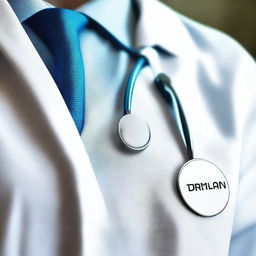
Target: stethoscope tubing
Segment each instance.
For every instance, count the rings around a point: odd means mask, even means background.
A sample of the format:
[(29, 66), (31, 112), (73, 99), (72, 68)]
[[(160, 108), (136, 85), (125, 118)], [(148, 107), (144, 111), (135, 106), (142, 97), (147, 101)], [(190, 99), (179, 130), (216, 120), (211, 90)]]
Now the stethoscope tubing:
[(131, 112), (132, 103), (133, 95), (134, 90), (137, 79), (144, 67), (148, 65), (148, 62), (146, 58), (144, 57), (142, 57), (138, 59), (133, 66), (133, 67), (129, 75), (126, 86), (124, 96), (124, 114), (130, 114)]
[(171, 82), (170, 78), (166, 75), (162, 73), (158, 74), (154, 81), (156, 86), (156, 87), (160, 93), (167, 103), (171, 114), (172, 119), (173, 119), (180, 134), (187, 151), (190, 160), (194, 158), (191, 137), (186, 117), (185, 115), (181, 104), (179, 98), (171, 84)]
[[(123, 106), (124, 110), (124, 115), (132, 113), (131, 112), (133, 95), (135, 86), (137, 79), (144, 67), (151, 65), (146, 56), (141, 53), (140, 49), (136, 49), (129, 47), (125, 45), (109, 31), (105, 28), (99, 23), (88, 15), (81, 13), (88, 21), (87, 29), (91, 29), (95, 31), (102, 37), (110, 41), (113, 46), (118, 50), (122, 50), (129, 54), (130, 57), (134, 59), (135, 63), (128, 77), (125, 89)], [(187, 151), (189, 159), (193, 159), (193, 154), (192, 143), (189, 129), (185, 114), (179, 99), (174, 89), (171, 84), (170, 80), (168, 76), (162, 73), (160, 73), (155, 77), (154, 82), (158, 90), (162, 96), (166, 101), (172, 117), (180, 134)], [(151, 47), (153, 48), (157, 51), (156, 47)]]

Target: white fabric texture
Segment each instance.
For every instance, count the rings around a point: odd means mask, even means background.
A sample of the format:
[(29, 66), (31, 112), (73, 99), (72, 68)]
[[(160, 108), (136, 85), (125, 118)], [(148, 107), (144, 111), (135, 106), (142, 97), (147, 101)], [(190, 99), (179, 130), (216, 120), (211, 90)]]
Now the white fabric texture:
[[(139, 18), (137, 22), (133, 22), (132, 4), (131, 0), (95, 0), (78, 9), (95, 18), (125, 43), (137, 47), (148, 45), (160, 45), (169, 55), (159, 54), (158, 62), (163, 71), (171, 77), (173, 85), (182, 103), (192, 135), (195, 157), (205, 158), (219, 166), (228, 178), (231, 194), (228, 206), (220, 215), (210, 218), (197, 216), (185, 207), (177, 193), (175, 184), (178, 170), (186, 160), (186, 152), (168, 112), (166, 105), (153, 86), (153, 77), (150, 68), (144, 69), (135, 88), (133, 112), (147, 120), (152, 130), (152, 141), (148, 149), (138, 154), (131, 154), (121, 147), (117, 132), (118, 121), (122, 114), (122, 107), (124, 87), (131, 61), (124, 52), (117, 52), (110, 44), (93, 32), (84, 33), (81, 42), (85, 65), (86, 81), (86, 122), (84, 131), (80, 137), (57, 87), (20, 23), (24, 19), (38, 10), (47, 7), (43, 1), (28, 1), (0, 0), (0, 165), (0, 255), (7, 256), (184, 256), (203, 255), (207, 256), (244, 255), (255, 255), (255, 249), (246, 242), (255, 243), (253, 235), (256, 218), (256, 208), (254, 202), (256, 196), (255, 135), (255, 117), (256, 69), (255, 62), (242, 47), (232, 39), (222, 33), (186, 18), (154, 0), (138, 0)], [(20, 2), (24, 2), (23, 8), (17, 8)]]

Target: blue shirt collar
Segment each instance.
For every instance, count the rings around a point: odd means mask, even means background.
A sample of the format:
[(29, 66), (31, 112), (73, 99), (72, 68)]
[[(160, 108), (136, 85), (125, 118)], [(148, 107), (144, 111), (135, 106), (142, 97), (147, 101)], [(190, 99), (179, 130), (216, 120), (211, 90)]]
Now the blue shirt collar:
[[(113, 33), (117, 38), (125, 44), (131, 46), (133, 41), (132, 34), (134, 21), (133, 12), (131, 11), (132, 5), (130, 0), (109, 0), (105, 1), (99, 0), (95, 0), (90, 2), (89, 2), (76, 9), (78, 11), (86, 14), (90, 16), (96, 20)], [(20, 22), (22, 22), (37, 12), (45, 8), (54, 7), (47, 2), (42, 0), (7, 0), (13, 9)]]
[[(171, 54), (178, 56), (190, 56), (198, 51), (196, 46), (184, 23), (183, 23), (182, 19), (186, 20), (186, 19), (158, 1), (154, 0), (134, 0), (137, 2), (140, 12), (139, 20), (134, 31), (135, 21), (134, 13), (132, 10), (132, 0), (109, 0), (105, 1), (101, 0), (94, 0), (83, 5), (76, 10), (87, 14), (99, 22), (118, 38), (122, 42), (127, 45), (136, 47), (158, 45)], [(41, 9), (52, 7), (46, 1), (40, 0), (8, 0), (21, 23), (23, 21)]]

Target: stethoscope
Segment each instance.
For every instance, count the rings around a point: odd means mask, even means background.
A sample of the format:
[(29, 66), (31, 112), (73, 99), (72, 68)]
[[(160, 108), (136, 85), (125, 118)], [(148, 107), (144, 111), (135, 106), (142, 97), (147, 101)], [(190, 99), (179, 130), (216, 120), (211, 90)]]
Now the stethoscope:
[(193, 159), (193, 152), (191, 138), (186, 118), (179, 99), (171, 84), (170, 78), (165, 74), (161, 72), (157, 64), (157, 50), (151, 47), (145, 47), (139, 50), (143, 56), (136, 61), (130, 73), (126, 86), (124, 97), (124, 116), (119, 120), (118, 130), (120, 138), (123, 143), (129, 150), (136, 151), (140, 151), (145, 149), (149, 146), (151, 138), (151, 131), (147, 122), (131, 113), (133, 94), (136, 81), (144, 67), (150, 65), (154, 76), (154, 84), (168, 105), (172, 118), (175, 122), (187, 151), (189, 159)]
[(151, 67), (154, 75), (153, 83), (167, 105), (172, 119), (176, 126), (187, 152), (188, 160), (180, 169), (177, 176), (177, 188), (180, 196), (185, 205), (193, 212), (201, 216), (208, 217), (217, 215), (225, 209), (228, 203), (230, 194), (228, 182), (223, 172), (216, 165), (209, 161), (201, 158), (195, 158), (192, 144), (191, 133), (188, 124), (187, 119), (179, 98), (172, 85), (171, 80), (166, 74), (162, 73), (157, 64), (159, 49), (157, 46), (151, 47), (145, 47), (138, 50), (127, 47), (121, 42), (99, 23), (86, 15), (92, 29), (98, 32), (101, 37), (110, 41), (116, 49), (126, 51), (135, 61), (127, 80), (124, 96), (123, 105), (123, 115), (118, 124), (118, 134), (122, 143), (127, 149), (137, 153), (146, 149), (150, 144), (152, 135), (149, 124), (142, 118), (132, 113), (132, 103), (135, 85), (138, 78), (142, 70), (146, 67)]

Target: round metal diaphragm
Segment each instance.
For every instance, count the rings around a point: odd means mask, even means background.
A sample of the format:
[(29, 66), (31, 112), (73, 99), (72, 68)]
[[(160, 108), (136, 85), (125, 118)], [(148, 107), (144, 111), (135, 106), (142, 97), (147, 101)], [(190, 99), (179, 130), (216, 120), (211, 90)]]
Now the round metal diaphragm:
[(200, 215), (205, 217), (209, 217), (214, 216), (222, 212), (228, 204), (230, 192), (229, 189), (229, 185), (225, 176), (221, 170), (217, 166), (210, 162), (206, 160), (202, 159), (193, 159), (184, 164), (180, 171), (178, 176), (177, 183), (178, 189), (183, 200), (186, 205), (194, 212)]
[(129, 149), (133, 151), (140, 151), (144, 149), (149, 145), (151, 137), (151, 133), (150, 128), (146, 121), (132, 114), (126, 114), (121, 118), (119, 122), (118, 129), (119, 135), (124, 145)]

